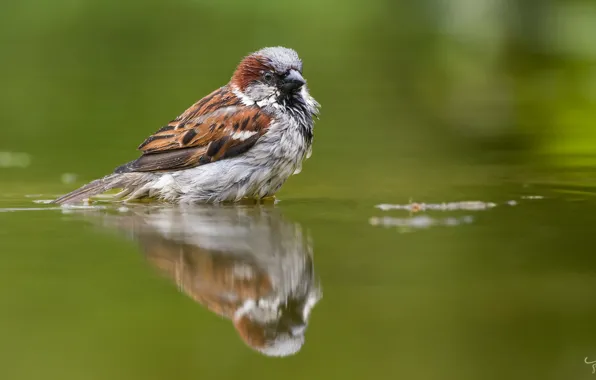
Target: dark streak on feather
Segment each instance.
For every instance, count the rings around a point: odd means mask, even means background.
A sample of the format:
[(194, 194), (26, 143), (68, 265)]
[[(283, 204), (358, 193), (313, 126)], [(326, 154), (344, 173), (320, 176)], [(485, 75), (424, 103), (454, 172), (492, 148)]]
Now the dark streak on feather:
[(186, 132), (185, 133), (182, 140), (182, 144), (185, 145), (186, 145), (191, 142), (193, 138), (197, 135), (197, 133), (195, 129), (191, 129)]
[(228, 158), (236, 156), (242, 154), (246, 152), (254, 145), (256, 141), (259, 137), (259, 135), (254, 135), (243, 142), (237, 145), (231, 147), (224, 153), (223, 158)]
[(202, 112), (205, 114), (209, 113), (220, 104), (218, 103), (220, 102), (214, 102), (205, 107), (204, 111), (203, 109)]
[(197, 149), (183, 149), (164, 153), (146, 154), (136, 160), (117, 168), (117, 172), (147, 172), (165, 170), (178, 170), (187, 167), (192, 163), (191, 158), (197, 153)]
[(160, 133), (173, 130), (174, 128), (175, 130), (175, 126), (169, 125), (167, 125), (159, 129), (156, 133)]
[(217, 90), (208, 95), (200, 101), (197, 105), (198, 106), (197, 109), (199, 109), (206, 105), (209, 102), (215, 97), (220, 95), (222, 92), (222, 88), (221, 88)]
[(139, 145), (138, 149), (142, 149), (143, 148), (150, 143), (156, 140), (165, 139), (167, 139), (173, 137), (173, 135), (153, 135), (149, 137), (140, 145)]
[(207, 151), (207, 155), (212, 157), (216, 155), (227, 141), (229, 140), (229, 136), (225, 136), (220, 139), (212, 142), (210, 143)]

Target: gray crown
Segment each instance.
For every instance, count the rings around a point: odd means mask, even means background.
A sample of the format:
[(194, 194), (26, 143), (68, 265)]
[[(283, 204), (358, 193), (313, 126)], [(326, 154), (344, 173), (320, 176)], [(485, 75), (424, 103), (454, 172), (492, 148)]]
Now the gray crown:
[(291, 69), (298, 69), (301, 73), (302, 69), (302, 62), (299, 57), (295, 50), (279, 46), (277, 47), (267, 47), (260, 50), (254, 53), (256, 55), (260, 55), (269, 59), (273, 68), (278, 72), (283, 73)]

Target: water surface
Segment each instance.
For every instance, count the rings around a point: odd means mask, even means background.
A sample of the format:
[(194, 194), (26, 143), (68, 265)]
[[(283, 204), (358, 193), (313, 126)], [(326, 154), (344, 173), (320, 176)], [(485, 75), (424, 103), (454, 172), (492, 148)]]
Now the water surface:
[[(591, 367), (583, 361), (596, 356), (596, 308), (593, 301), (596, 284), (593, 228), (596, 209), (593, 195), (550, 188), (504, 185), (453, 189), (442, 198), (411, 200), (399, 194), (393, 199), (282, 199), (275, 205), (247, 206), (212, 206), (128, 205), (100, 203), (72, 208), (56, 208), (43, 202), (49, 195), (6, 196), (0, 201), (1, 249), (1, 345), (4, 378), (80, 378), (147, 379), (212, 377), (287, 378), (362, 378), (376, 372), (380, 378), (591, 378)], [(267, 355), (293, 355), (275, 359)]]
[[(590, 362), (596, 360), (596, 212), (596, 2), (592, 0), (557, 1), (473, 0), (444, 1), (340, 0), (290, 2), (263, 1), (20, 0), (0, 4), (0, 84), (0, 379), (21, 380), (293, 379), (595, 379)], [(138, 157), (137, 145), (205, 95), (226, 83), (243, 55), (276, 44), (294, 48), (302, 58), (310, 92), (323, 105), (315, 129), (313, 156), (280, 190), (278, 204), (256, 207), (189, 207), (94, 204), (90, 207), (61, 209), (45, 203)]]

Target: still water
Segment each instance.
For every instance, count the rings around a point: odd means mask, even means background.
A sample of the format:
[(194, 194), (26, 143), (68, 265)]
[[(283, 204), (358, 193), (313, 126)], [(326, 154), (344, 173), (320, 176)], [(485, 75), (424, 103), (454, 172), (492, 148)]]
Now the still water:
[[(321, 1), (85, 0), (26, 0), (0, 2), (0, 261), (0, 380), (338, 379), (596, 379), (596, 116), (596, 4), (594, 0)], [(276, 44), (292, 48), (301, 56), (310, 92), (323, 107), (315, 128), (313, 155), (279, 193), (279, 203), (259, 206), (185, 207), (96, 203), (80, 208), (56, 208), (46, 202), (139, 157), (135, 147), (201, 97), (226, 83), (243, 55)]]
[(97, 204), (58, 208), (44, 203), (54, 195), (9, 194), (0, 199), (1, 250), (0, 259), (0, 331), (1, 373), (3, 379), (60, 379), (331, 378), (439, 378), (592, 379), (594, 375), (591, 361), (596, 360), (596, 257), (594, 253), (594, 196), (588, 192), (502, 184), (478, 188), (454, 189), (441, 198), (410, 200), (399, 194), (393, 199), (281, 199), (275, 204), (263, 205), (182, 207), (159, 204)]

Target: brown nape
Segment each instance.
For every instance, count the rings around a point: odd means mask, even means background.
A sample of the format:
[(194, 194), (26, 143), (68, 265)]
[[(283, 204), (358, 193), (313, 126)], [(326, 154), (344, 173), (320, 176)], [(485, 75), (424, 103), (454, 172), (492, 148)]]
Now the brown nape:
[(243, 92), (249, 84), (259, 79), (263, 71), (271, 70), (267, 59), (261, 56), (256, 55), (252, 55), (245, 58), (238, 66), (232, 77), (231, 84), (237, 87)]

